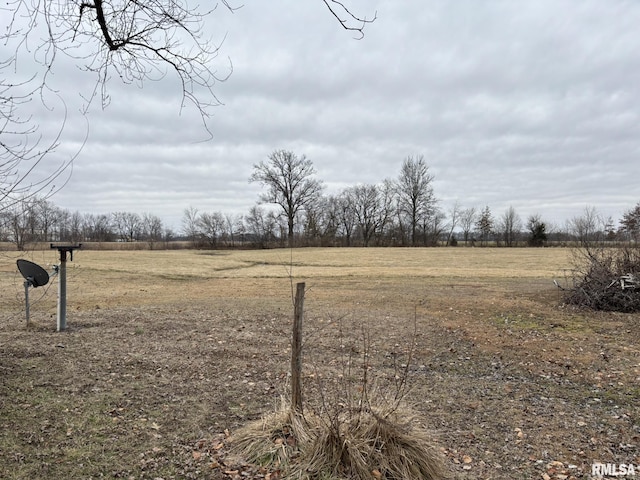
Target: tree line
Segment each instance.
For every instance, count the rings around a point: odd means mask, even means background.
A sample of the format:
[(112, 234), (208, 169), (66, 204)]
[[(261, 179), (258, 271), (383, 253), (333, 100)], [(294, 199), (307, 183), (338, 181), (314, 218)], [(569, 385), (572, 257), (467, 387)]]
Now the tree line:
[(56, 206), (46, 198), (28, 196), (0, 207), (0, 241), (13, 243), (20, 251), (29, 243), (56, 241), (81, 242), (146, 242), (149, 248), (167, 248), (176, 240), (188, 241), (187, 246), (195, 248), (262, 248), (292, 246), (454, 246), (462, 244), (472, 246), (539, 246), (600, 241), (637, 243), (640, 236), (640, 203), (624, 213), (617, 226), (613, 219), (600, 216), (594, 207), (586, 207), (582, 214), (565, 222), (563, 227), (551, 226), (538, 214), (530, 215), (524, 222), (512, 206), (496, 218), (489, 207), (463, 207), (457, 202), (446, 211), (442, 209), (433, 189), (434, 178), (423, 156), (409, 156), (404, 159), (397, 177), (374, 184), (357, 184), (332, 195), (324, 195), (324, 183), (318, 177), (310, 159), (285, 150), (276, 150), (264, 161), (255, 164), (249, 181), (260, 183), (264, 189), (257, 203), (245, 214), (226, 214), (220, 211), (202, 212), (192, 205), (184, 210), (180, 231), (173, 231), (156, 214), (120, 211), (104, 214), (73, 212)]

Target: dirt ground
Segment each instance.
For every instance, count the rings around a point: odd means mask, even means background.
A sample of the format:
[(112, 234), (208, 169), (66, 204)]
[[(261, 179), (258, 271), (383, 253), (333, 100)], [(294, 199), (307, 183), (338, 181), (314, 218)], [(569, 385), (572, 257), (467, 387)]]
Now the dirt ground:
[[(22, 279), (14, 273), (16, 256), (0, 256), (0, 285), (4, 291), (0, 312), (0, 479), (95, 478), (156, 479), (277, 479), (277, 473), (246, 464), (229, 453), (230, 436), (240, 427), (278, 408), (282, 396), (288, 396), (293, 282), (306, 281), (303, 397), (309, 409), (340, 394), (339, 377), (350, 357), (355, 363), (367, 353), (372, 375), (382, 387), (392, 389), (398, 374), (407, 363), (411, 388), (405, 398), (422, 425), (431, 430), (454, 479), (590, 479), (593, 462), (640, 465), (640, 315), (579, 311), (562, 305), (560, 293), (550, 280), (566, 267), (563, 253), (524, 249), (517, 252), (472, 254), (463, 249), (355, 249), (348, 252), (313, 249), (294, 254), (265, 252), (209, 255), (192, 252), (188, 258), (210, 273), (186, 269), (186, 255), (173, 267), (170, 258), (139, 252), (122, 264), (110, 252), (80, 252), (69, 270), (67, 331), (55, 332), (55, 285), (32, 291), (32, 325), (25, 327)], [(32, 253), (30, 259), (46, 264), (50, 258)], [(132, 269), (131, 259), (141, 262)]]

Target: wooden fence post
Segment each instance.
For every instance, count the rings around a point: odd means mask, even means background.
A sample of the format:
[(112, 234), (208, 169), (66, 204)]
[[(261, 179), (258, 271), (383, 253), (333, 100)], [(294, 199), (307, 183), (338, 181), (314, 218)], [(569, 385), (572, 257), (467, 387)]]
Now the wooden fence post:
[(297, 283), (296, 293), (294, 307), (294, 315), (292, 345), (291, 370), (291, 383), (292, 393), (291, 404), (294, 411), (299, 413), (303, 413), (302, 393), (301, 383), (302, 369), (302, 332), (303, 310), (305, 287), (305, 283)]

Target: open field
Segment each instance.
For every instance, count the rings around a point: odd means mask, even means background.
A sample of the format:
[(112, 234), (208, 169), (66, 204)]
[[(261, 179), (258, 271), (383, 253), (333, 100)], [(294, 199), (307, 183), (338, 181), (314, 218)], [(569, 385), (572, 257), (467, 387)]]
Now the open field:
[(552, 279), (561, 280), (570, 263), (565, 249), (362, 248), (238, 251), (77, 251), (68, 266), (68, 330), (55, 333), (57, 284), (31, 290), (31, 328), (25, 328), (23, 281), (15, 266), (15, 258), (26, 258), (42, 265), (57, 263), (57, 252), (49, 250), (23, 253), (0, 252), (0, 479), (64, 478), (203, 479), (241, 478), (235, 471), (244, 469), (245, 478), (264, 478), (264, 472), (234, 463), (226, 455), (225, 431), (231, 432), (277, 407), (282, 394), (287, 394), (293, 285), (306, 281), (304, 397), (311, 404), (336, 385), (347, 350), (361, 356), (366, 335), (372, 370), (384, 386), (408, 357), (412, 337), (416, 348), (409, 367), (411, 388), (407, 399), (423, 424), (433, 430), (453, 476), (460, 479), (589, 479), (593, 462), (640, 464), (640, 315), (584, 312), (564, 307)]

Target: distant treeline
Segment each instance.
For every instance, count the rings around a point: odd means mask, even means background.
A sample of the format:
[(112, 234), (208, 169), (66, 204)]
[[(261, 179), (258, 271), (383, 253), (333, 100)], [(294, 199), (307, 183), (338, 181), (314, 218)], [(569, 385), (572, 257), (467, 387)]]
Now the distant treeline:
[[(219, 212), (199, 212), (194, 208), (185, 209), (182, 231), (176, 232), (166, 227), (158, 216), (146, 213), (116, 212), (109, 214), (96, 214), (73, 212), (57, 207), (47, 200), (32, 198), (0, 212), (0, 249), (23, 250), (41, 242), (39, 247), (48, 248), (48, 242), (84, 243), (88, 249), (179, 249), (188, 248), (211, 249), (274, 248), (290, 246), (286, 220), (275, 211), (256, 206), (246, 215), (225, 215)], [(582, 215), (566, 221), (563, 227), (550, 227), (536, 215), (524, 225), (519, 220), (514, 210), (510, 209), (495, 221), (487, 207), (478, 213), (474, 208), (463, 210), (457, 215), (467, 215), (474, 220), (470, 223), (452, 222), (451, 216), (435, 215), (429, 224), (421, 225), (414, 236), (409, 233), (398, 216), (388, 218), (367, 232), (367, 227), (357, 220), (348, 228), (335, 221), (335, 211), (325, 207), (314, 216), (305, 214), (294, 231), (293, 247), (330, 246), (431, 246), (521, 247), (526, 246), (564, 246), (597, 242), (628, 244), (640, 241), (640, 203), (635, 208), (626, 212), (615, 229), (611, 220), (602, 219), (593, 208), (587, 208)], [(336, 199), (327, 199), (327, 205), (331, 204)]]
[(272, 153), (268, 160), (256, 164), (249, 182), (259, 182), (266, 190), (246, 215), (232, 215), (217, 211), (203, 213), (193, 206), (184, 210), (181, 229), (177, 232), (166, 226), (156, 214), (120, 211), (107, 214), (73, 212), (58, 207), (46, 198), (26, 195), (18, 199), (8, 198), (0, 206), (0, 242), (9, 242), (21, 251), (28, 244), (40, 242), (64, 242), (101, 244), (136, 244), (136, 248), (238, 248), (255, 248), (325, 246), (494, 246), (505, 247), (562, 245), (599, 242), (628, 244), (640, 241), (640, 202), (617, 220), (602, 217), (594, 207), (586, 207), (581, 215), (566, 220), (563, 226), (551, 225), (539, 215), (533, 213), (524, 222), (514, 208), (510, 207), (496, 217), (488, 206), (464, 208), (457, 202), (447, 211), (442, 210), (432, 188), (434, 180), (423, 157), (406, 157), (396, 180), (387, 179), (378, 184), (360, 184), (346, 188), (336, 195), (324, 195), (323, 183), (314, 177), (315, 171), (311, 162), (288, 151), (279, 150)]

